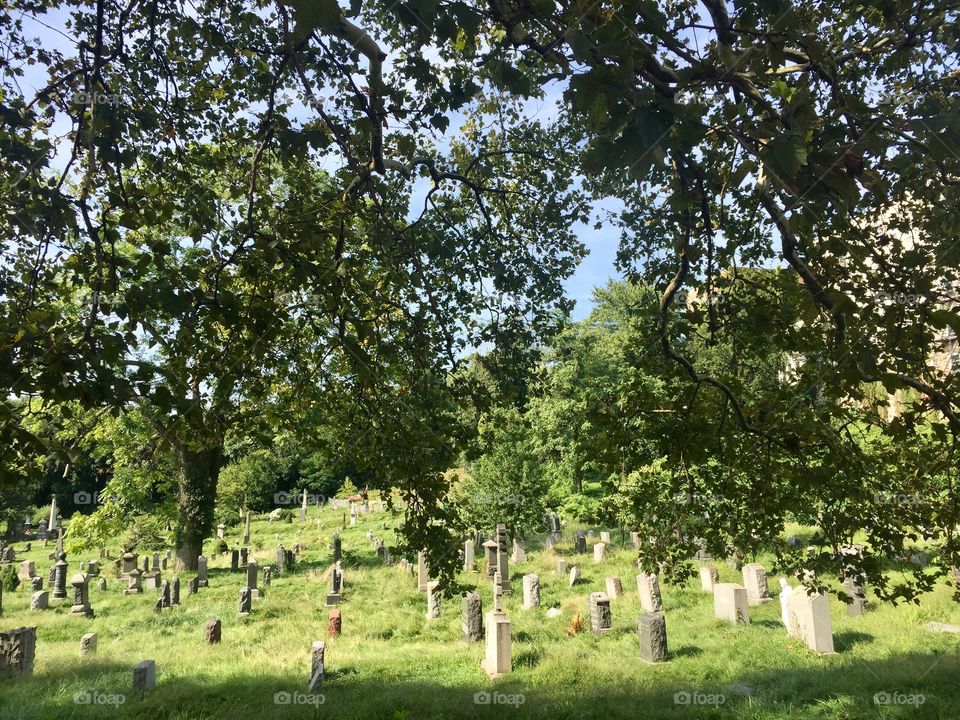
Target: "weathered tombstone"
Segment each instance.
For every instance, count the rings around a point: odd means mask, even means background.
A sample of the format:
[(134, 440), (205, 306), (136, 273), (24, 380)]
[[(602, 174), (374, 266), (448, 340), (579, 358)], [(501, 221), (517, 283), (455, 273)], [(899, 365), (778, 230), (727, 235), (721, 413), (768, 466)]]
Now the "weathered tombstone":
[(83, 656), (96, 653), (97, 647), (97, 637), (96, 633), (85, 633), (80, 640), (80, 655)]
[(641, 536), (639, 532), (631, 531), (630, 536), (631, 545), (632, 549), (636, 550), (640, 548), (641, 540), (640, 541)]
[(497, 556), (498, 546), (495, 540), (488, 540), (482, 544), (484, 551), (484, 576), (491, 579), (497, 570)]
[(342, 558), (342, 542), (338, 532), (335, 532), (332, 541), (332, 558), (333, 562), (339, 562)]
[(207, 563), (207, 558), (201, 554), (198, 559), (196, 582), (196, 588), (206, 587), (208, 586)]
[(467, 572), (472, 572), (475, 568), (474, 545), (472, 538), (464, 541), (464, 559), (463, 570)]
[(129, 574), (127, 579), (128, 581), (128, 585), (124, 592), (125, 595), (130, 595), (141, 594), (143, 591), (141, 583), (141, 578), (140, 571), (135, 567)]
[(441, 618), (441, 606), (440, 595), (437, 589), (439, 586), (439, 581), (431, 581), (427, 583), (427, 611), (426, 616), (428, 620)]
[(642, 615), (638, 619), (638, 633), (641, 658), (649, 662), (666, 662), (667, 650), (667, 641), (665, 623), (665, 617), (663, 613), (651, 613)]
[(522, 545), (516, 538), (513, 538), (512, 545), (512, 551), (511, 562), (516, 563), (527, 562), (527, 556), (525, 548)]
[(341, 584), (340, 571), (337, 565), (332, 565), (330, 572), (330, 590), (327, 594), (326, 599), (326, 607), (332, 607), (338, 605), (340, 601), (340, 586)]
[(587, 550), (587, 537), (582, 531), (577, 533), (577, 537), (575, 541), (574, 540), (575, 545), (574, 550), (578, 555), (584, 554)]
[(425, 551), (419, 551), (417, 555), (417, 575), (418, 591), (423, 592), (427, 592), (427, 586), (430, 580), (428, 571)]
[(757, 563), (749, 563), (742, 566), (742, 573), (744, 581), (744, 586), (747, 590), (748, 604), (751, 606), (757, 606), (773, 601), (769, 595), (768, 584), (765, 570), (761, 564)]
[(180, 581), (178, 576), (174, 576), (171, 585), (171, 605), (180, 605)]
[(622, 583), (619, 576), (607, 576), (605, 579), (605, 583), (606, 593), (611, 600), (621, 598), (623, 595)]
[(88, 584), (88, 580), (86, 574), (78, 573), (72, 577), (71, 582), (74, 592), (74, 603), (70, 610), (71, 614), (78, 614), (93, 618), (94, 613), (89, 603)]
[(700, 560), (710, 560), (712, 557), (707, 548), (707, 543), (705, 539), (700, 537), (693, 539), (698, 548), (695, 555), (695, 559)]
[(53, 587), (52, 599), (62, 600), (67, 598), (67, 592), (66, 588), (67, 580), (67, 571), (68, 565), (66, 561), (66, 555), (62, 552), (58, 554), (58, 559), (55, 565), (55, 573)]
[(47, 591), (42, 591), (42, 590), (33, 593), (31, 597), (30, 610), (43, 610), (49, 608), (49, 596)]
[(48, 586), (51, 590), (55, 587), (56, 569), (56, 565), (50, 567), (48, 574)]
[(145, 590), (159, 590), (161, 587), (161, 576), (159, 572), (160, 571), (145, 573), (142, 577), (143, 585)]
[(247, 587), (250, 589), (252, 598), (255, 599), (259, 598), (260, 594), (258, 587), (258, 577), (259, 567), (256, 559), (250, 559), (246, 565)]
[(556, 574), (560, 576), (565, 576), (567, 572), (567, 566), (565, 558), (558, 558), (556, 561)]
[(32, 674), (34, 666), (36, 643), (36, 627), (23, 627), (0, 633), (0, 678), (9, 678)]
[(238, 617), (243, 618), (247, 617), (251, 610), (251, 596), (250, 589), (246, 587), (240, 588), (239, 597), (239, 606)]
[(606, 544), (602, 542), (597, 542), (593, 547), (593, 557), (594, 563), (599, 563), (603, 562), (606, 558)]
[(222, 541), (225, 537), (226, 524), (220, 523), (217, 527), (217, 538)]
[(249, 560), (249, 549), (246, 547), (241, 547), (239, 553), (240, 551), (240, 557), (239, 561), (240, 563), (240, 567), (247, 567)]
[(152, 563), (151, 570), (154, 572), (160, 572), (160, 553), (155, 550), (152, 554)]
[(230, 567), (231, 571), (236, 572), (239, 568), (239, 551), (236, 547), (231, 550), (231, 556)]
[(264, 567), (263, 572), (263, 583), (264, 587), (269, 587), (271, 583), (272, 568), (269, 564)]
[(578, 566), (574, 566), (570, 569), (569, 578), (569, 587), (573, 587), (580, 580), (581, 576), (580, 570)]
[(718, 572), (716, 568), (711, 566), (702, 566), (699, 570), (699, 574), (702, 592), (713, 594), (714, 585), (718, 582)]
[(163, 608), (163, 599), (161, 595), (157, 600), (154, 606), (154, 612), (158, 614), (162, 612)]
[(244, 532), (243, 537), (243, 545), (248, 546), (250, 545), (250, 513), (248, 510), (246, 513)]
[(607, 544), (611, 544), (611, 537), (609, 531), (600, 531), (600, 542)]
[(494, 609), (487, 613), (486, 620), (486, 632), (485, 655), (481, 666), (490, 678), (495, 678), (512, 671), (511, 624), (507, 616), (500, 606), (500, 596), (495, 594)]
[(156, 688), (156, 668), (154, 660), (144, 660), (134, 667), (133, 674), (133, 684), (132, 688), (134, 692), (144, 691)]
[(612, 629), (612, 615), (610, 605), (610, 601), (606, 594), (601, 592), (595, 592), (590, 594), (589, 599), (589, 612), (592, 631), (596, 634), (604, 634), (608, 632)]
[(168, 608), (172, 606), (171, 599), (171, 593), (170, 582), (167, 580), (163, 580), (162, 584), (161, 595), (161, 607)]
[(144, 576), (150, 572), (150, 560), (148, 557), (144, 557), (142, 563), (141, 574)]
[(301, 506), (299, 520), (301, 523), (306, 521), (307, 513), (308, 496), (305, 489), (301, 491)]
[(193, 595), (198, 593), (199, 589), (199, 580), (196, 576), (188, 581), (187, 590), (187, 595)]
[(307, 691), (310, 694), (318, 694), (322, 689), (324, 676), (325, 648), (325, 643), (322, 641), (314, 641), (312, 645), (311, 658), (311, 671)]
[(714, 588), (714, 603), (715, 617), (733, 624), (749, 624), (749, 608), (746, 589), (736, 583), (715, 583)]
[(474, 591), (465, 594), (462, 599), (461, 606), (461, 627), (464, 641), (472, 642), (479, 642), (483, 637), (482, 614), (482, 599), (479, 593)]
[(855, 574), (851, 574), (844, 577), (843, 586), (844, 593), (850, 597), (850, 600), (846, 602), (848, 616), (862, 616), (866, 610), (867, 604), (865, 583), (861, 581), (862, 576), (858, 576)]
[(221, 642), (222, 634), (222, 624), (220, 618), (211, 618), (206, 622), (204, 630), (204, 641), (208, 644), (216, 644)]
[[(31, 579), (31, 590), (34, 592), (39, 591), (43, 589), (43, 578), (38, 576)], [(100, 582), (105, 584), (105, 579), (101, 577)]]
[(523, 576), (523, 609), (530, 609), (539, 607), (540, 603), (540, 579), (538, 575), (534, 574), (527, 574)]
[(285, 568), (287, 559), (286, 551), (283, 545), (279, 545), (276, 551), (275, 569), (278, 574), (282, 574)]
[(137, 554), (131, 552), (123, 553), (122, 560), (122, 570), (121, 577), (125, 579), (127, 578), (132, 570), (137, 568), (138, 564), (138, 558)]
[(340, 636), (342, 632), (342, 618), (341, 611), (337, 609), (332, 609), (329, 614), (328, 625), (328, 638), (334, 638)]
[(35, 561), (29, 560), (21, 561), (18, 576), (21, 581), (31, 580), (36, 576)]
[(833, 654), (834, 648), (828, 597), (819, 593), (811, 593), (806, 587), (798, 587), (788, 596), (787, 605), (789, 618), (788, 633), (793, 637), (805, 643), (809, 649), (822, 654)]
[(641, 573), (636, 576), (638, 595), (642, 609), (648, 613), (655, 613), (663, 611), (662, 599), (657, 576), (652, 573)]

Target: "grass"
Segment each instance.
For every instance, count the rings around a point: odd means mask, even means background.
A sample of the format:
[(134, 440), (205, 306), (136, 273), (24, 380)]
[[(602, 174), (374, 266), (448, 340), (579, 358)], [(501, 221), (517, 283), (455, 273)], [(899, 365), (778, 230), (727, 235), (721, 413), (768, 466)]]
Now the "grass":
[[(39, 629), (34, 675), (0, 681), (0, 720), (69, 720), (75, 718), (198, 720), (225, 718), (547, 718), (554, 720), (665, 718), (959, 718), (958, 635), (928, 633), (922, 626), (932, 620), (960, 624), (960, 609), (945, 586), (924, 598), (921, 606), (874, 606), (863, 618), (848, 618), (840, 601), (830, 603), (837, 655), (817, 656), (787, 636), (780, 622), (778, 601), (751, 610), (751, 625), (732, 627), (713, 619), (712, 597), (701, 592), (696, 578), (684, 587), (661, 586), (666, 612), (670, 663), (650, 666), (639, 659), (636, 630), (639, 608), (631, 550), (614, 551), (603, 564), (594, 565), (591, 553), (574, 557), (569, 533), (555, 551), (583, 569), (583, 581), (574, 588), (553, 572), (557, 553), (532, 547), (529, 562), (510, 566), (514, 593), (504, 604), (512, 623), (513, 673), (491, 682), (480, 668), (484, 644), (461, 641), (459, 597), (444, 601), (441, 620), (426, 621), (426, 597), (417, 591), (415, 576), (380, 564), (365, 531), (392, 538), (387, 514), (362, 515), (357, 526), (344, 529), (343, 635), (327, 642), (323, 704), (275, 704), (276, 693), (306, 693), (312, 640), (326, 639), (325, 572), (330, 562), (329, 538), (342, 512), (313, 509), (306, 524), (253, 522), (253, 539), (264, 547), (253, 554), (262, 565), (274, 560), (276, 544), (308, 546), (293, 572), (275, 578), (246, 620), (237, 619), (238, 593), (246, 575), (229, 571), (229, 556), (211, 561), (210, 586), (195, 596), (186, 596), (187, 573), (181, 575), (182, 605), (155, 615), (156, 591), (130, 597), (122, 595), (124, 585), (107, 566), (108, 590), (100, 593), (92, 582), (93, 620), (69, 615), (69, 601), (46, 611), (30, 612), (28, 584), (5, 596), (0, 630), (33, 624)], [(563, 633), (576, 611), (586, 620), (588, 593), (604, 589), (605, 575), (622, 577), (625, 596), (612, 602), (614, 630), (601, 638), (586, 631), (570, 639)], [(156, 660), (158, 688), (140, 696), (131, 691), (132, 667), (145, 658)], [(541, 575), (541, 609), (521, 610), (523, 573)], [(217, 647), (203, 644), (204, 622), (215, 616), (223, 620), (223, 642)], [(875, 705), (875, 693), (924, 695), (924, 704)], [(485, 611), (492, 607), (490, 582), (465, 572), (460, 580), (481, 590)], [(17, 560), (33, 559), (44, 578), (51, 562), (37, 542), (30, 553), (18, 552)], [(123, 696), (123, 704), (79, 704), (74, 697), (86, 693)], [(98, 654), (80, 658), (79, 639), (86, 632), (98, 633)], [(695, 693), (700, 700), (723, 695), (722, 705), (679, 704), (678, 693)], [(475, 704), (475, 693), (494, 692), (516, 704)], [(720, 581), (741, 581), (738, 572), (719, 562)], [(563, 609), (562, 618), (548, 619), (544, 613), (553, 604)], [(239, 542), (242, 525), (227, 533), (231, 546)], [(739, 695), (730, 685), (749, 686), (750, 695)], [(81, 557), (72, 557), (70, 571), (76, 573)], [(771, 594), (779, 587), (770, 577)]]

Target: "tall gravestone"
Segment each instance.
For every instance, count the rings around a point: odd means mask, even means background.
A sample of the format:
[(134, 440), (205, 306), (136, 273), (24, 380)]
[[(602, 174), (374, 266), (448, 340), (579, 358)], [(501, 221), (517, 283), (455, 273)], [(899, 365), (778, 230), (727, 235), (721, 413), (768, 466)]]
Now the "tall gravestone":
[(500, 593), (504, 595), (508, 595), (512, 594), (512, 587), (510, 582), (508, 541), (506, 528), (505, 524), (501, 523), (496, 526), (496, 538), (498, 547), (497, 554), (497, 571), (500, 577)]
[(52, 598), (60, 600), (67, 598), (67, 589), (66, 591), (68, 565), (66, 561), (66, 555), (60, 551), (55, 567), (55, 572)]
[(641, 573), (636, 576), (638, 594), (641, 607), (648, 613), (657, 613), (663, 610), (662, 600), (657, 575), (652, 573)]
[(322, 641), (314, 641), (312, 645), (311, 656), (311, 671), (308, 683), (307, 692), (311, 694), (318, 694), (322, 689), (325, 670), (324, 666), (325, 662), (325, 643)]
[(638, 634), (641, 658), (649, 662), (666, 662), (667, 650), (667, 641), (665, 623), (665, 617), (663, 613), (652, 613), (643, 615), (638, 618)]
[(464, 559), (463, 570), (467, 572), (472, 572), (475, 566), (474, 547), (473, 540), (468, 538), (464, 543)]
[(258, 577), (259, 567), (256, 559), (251, 558), (246, 565), (247, 587), (250, 589), (252, 598), (255, 599), (259, 598), (260, 594), (258, 587)]
[(208, 587), (207, 562), (207, 558), (201, 554), (198, 559), (198, 563), (196, 581), (197, 588)]
[(487, 540), (482, 545), (484, 552), (484, 575), (488, 578), (492, 578), (496, 572), (498, 563), (497, 556), (498, 545), (495, 540)]
[(342, 558), (342, 546), (341, 539), (339, 533), (335, 532), (333, 536), (332, 545), (332, 556), (333, 562), (339, 562)]
[(180, 581), (178, 576), (174, 576), (171, 585), (171, 605), (180, 605)]
[(711, 566), (702, 566), (699, 570), (699, 576), (702, 591), (709, 594), (713, 594), (714, 586), (718, 581), (718, 572), (716, 568)]
[(790, 595), (787, 601), (787, 609), (789, 618), (788, 633), (793, 637), (805, 643), (809, 649), (822, 654), (832, 654), (834, 650), (832, 627), (827, 596), (817, 593), (811, 593), (806, 587), (797, 587)]
[(472, 642), (477, 642), (483, 639), (482, 608), (482, 599), (479, 593), (474, 591), (468, 593), (463, 596), (461, 606), (461, 627), (464, 641)]
[(440, 595), (438, 591), (439, 581), (430, 581), (427, 585), (427, 602), (428, 604), (426, 616), (428, 620), (441, 618), (441, 606)]
[(428, 584), (430, 580), (428, 571), (426, 555), (425, 551), (419, 551), (417, 555), (417, 577), (418, 591), (426, 593)]
[(527, 574), (523, 576), (523, 609), (531, 609), (539, 607), (540, 603), (540, 579), (538, 575), (534, 574)]
[(623, 595), (622, 582), (619, 576), (607, 576), (605, 579), (605, 583), (606, 593), (611, 600), (621, 598)]
[(246, 587), (240, 588), (239, 599), (239, 606), (238, 617), (244, 618), (248, 616), (251, 610), (251, 596), (250, 589)]
[(231, 571), (236, 572), (239, 568), (239, 552), (238, 548), (233, 548), (231, 551), (231, 556), (230, 567)]
[(250, 512), (247, 510), (246, 514), (244, 530), (243, 539), (243, 545), (248, 546), (250, 545)]
[(481, 666), (490, 678), (495, 678), (512, 671), (511, 624), (501, 605), (501, 597), (497, 589), (501, 584), (500, 579), (497, 572), (494, 578), (494, 607), (486, 616), (486, 637), (484, 658)]
[(578, 554), (586, 554), (586, 536), (581, 530), (577, 535), (575, 539), (575, 552)]

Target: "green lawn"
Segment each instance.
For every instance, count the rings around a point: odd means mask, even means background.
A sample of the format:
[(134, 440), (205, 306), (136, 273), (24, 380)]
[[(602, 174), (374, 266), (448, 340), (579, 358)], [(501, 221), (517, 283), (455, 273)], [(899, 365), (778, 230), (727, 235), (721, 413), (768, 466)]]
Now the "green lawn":
[[(712, 598), (700, 592), (697, 580), (684, 587), (662, 586), (671, 662), (652, 666), (639, 659), (635, 625), (639, 610), (631, 550), (615, 551), (603, 565), (595, 565), (590, 554), (567, 560), (582, 567), (584, 580), (572, 590), (554, 571), (555, 552), (529, 548), (530, 562), (511, 567), (514, 594), (505, 601), (513, 632), (513, 673), (491, 683), (480, 668), (483, 643), (467, 644), (460, 639), (460, 598), (444, 601), (442, 619), (427, 622), (425, 595), (417, 592), (415, 579), (396, 566), (381, 566), (364, 532), (382, 533), (386, 514), (362, 516), (358, 525), (343, 531), (345, 582), (342, 605), (343, 636), (327, 642), (323, 704), (276, 704), (277, 693), (306, 693), (312, 640), (326, 639), (325, 580), (321, 575), (330, 563), (329, 537), (343, 513), (312, 510), (307, 524), (253, 522), (253, 539), (264, 547), (254, 554), (262, 564), (273, 560), (278, 542), (308, 546), (294, 572), (275, 578), (246, 620), (237, 619), (237, 599), (245, 574), (229, 572), (229, 557), (211, 562), (210, 585), (196, 596), (186, 596), (187, 573), (181, 576), (183, 604), (158, 616), (153, 611), (156, 592), (127, 598), (109, 566), (107, 591), (90, 590), (95, 619), (71, 617), (68, 602), (48, 611), (30, 612), (28, 585), (5, 595), (1, 629), (30, 625), (38, 626), (37, 660), (33, 676), (0, 681), (0, 719), (42, 720), (80, 718), (411, 718), (697, 718), (960, 718), (958, 635), (928, 633), (922, 626), (932, 620), (960, 624), (960, 609), (943, 586), (919, 606), (875, 607), (863, 618), (848, 618), (840, 601), (831, 602), (837, 655), (818, 657), (788, 638), (779, 620), (779, 602), (751, 609), (751, 625), (732, 628), (713, 619)], [(604, 589), (604, 575), (620, 574), (626, 596), (613, 602), (614, 631), (600, 638), (586, 631), (570, 639), (563, 633), (576, 611), (586, 619), (588, 592)], [(130, 692), (133, 665), (143, 659), (156, 660), (158, 688), (141, 697)], [(540, 574), (542, 608), (521, 611), (523, 573)], [(214, 615), (223, 620), (223, 641), (218, 647), (203, 644), (203, 624)], [(874, 693), (924, 695), (924, 704), (875, 705)], [(724, 699), (721, 705), (683, 705), (674, 701), (678, 692)], [(77, 694), (123, 695), (123, 704), (78, 704)], [(98, 633), (98, 654), (80, 658), (79, 637), (88, 631)], [(462, 575), (462, 582), (480, 586), (486, 612), (491, 606), (491, 586), (476, 573)], [(32, 552), (16, 559), (33, 559), (44, 578), (51, 563), (37, 542)], [(474, 695), (490, 691), (515, 704), (477, 705)], [(721, 581), (740, 581), (738, 572), (720, 562)], [(551, 603), (562, 607), (562, 618), (545, 618)], [(572, 540), (567, 535), (557, 552), (572, 555)], [(228, 542), (238, 542), (242, 526), (228, 532)], [(750, 686), (750, 695), (738, 695), (733, 685)], [(72, 557), (70, 571), (77, 572), (82, 557)], [(775, 577), (770, 577), (771, 594), (779, 588)]]

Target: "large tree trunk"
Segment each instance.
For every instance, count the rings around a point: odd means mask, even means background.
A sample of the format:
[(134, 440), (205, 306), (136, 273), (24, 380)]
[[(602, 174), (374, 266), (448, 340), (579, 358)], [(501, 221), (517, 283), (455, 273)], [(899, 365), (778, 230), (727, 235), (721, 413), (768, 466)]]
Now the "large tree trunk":
[(179, 450), (181, 465), (181, 477), (177, 501), (178, 511), (178, 523), (175, 536), (177, 546), (176, 555), (178, 568), (184, 570), (196, 570), (203, 543), (212, 531), (217, 482), (223, 453), (221, 447), (198, 449), (182, 443)]

